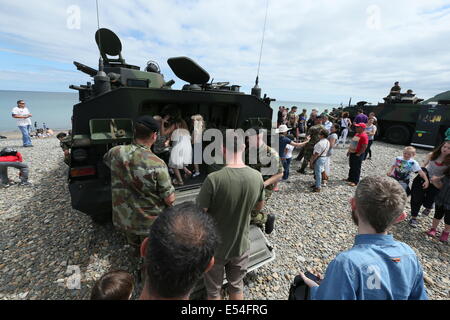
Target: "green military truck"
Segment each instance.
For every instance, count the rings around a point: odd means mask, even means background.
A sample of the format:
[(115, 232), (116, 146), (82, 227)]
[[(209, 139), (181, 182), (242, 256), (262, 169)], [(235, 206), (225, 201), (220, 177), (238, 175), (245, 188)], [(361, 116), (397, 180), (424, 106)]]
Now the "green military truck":
[(366, 115), (374, 111), (378, 121), (378, 139), (383, 139), (390, 143), (404, 145), (411, 145), (424, 148), (433, 148), (439, 145), (443, 141), (445, 132), (450, 126), (450, 91), (425, 101), (416, 98), (414, 94), (398, 94), (384, 98), (385, 102), (374, 105), (369, 104), (360, 101), (357, 105), (346, 108), (343, 111), (349, 112), (351, 117), (355, 116), (358, 109), (362, 109)]
[[(192, 115), (201, 114), (206, 122), (207, 128), (226, 129), (236, 129), (251, 126), (253, 122), (263, 123), (267, 130), (271, 129), (272, 110), (270, 106), (271, 98), (260, 98), (260, 90), (254, 90), (255, 94), (249, 95), (240, 91), (240, 86), (223, 83), (209, 83), (210, 75), (189, 58), (184, 57), (170, 58), (168, 63), (175, 75), (188, 83), (180, 90), (171, 89), (174, 81), (166, 82), (156, 62), (149, 62), (145, 71), (134, 65), (126, 64), (121, 54), (122, 46), (118, 36), (108, 29), (100, 29), (95, 36), (102, 56), (98, 71), (75, 61), (78, 69), (94, 78), (94, 84), (70, 87), (79, 91), (80, 103), (74, 106), (72, 121), (72, 141), (69, 181), (69, 188), (73, 208), (90, 216), (96, 222), (101, 223), (110, 220), (112, 210), (111, 197), (111, 177), (109, 168), (103, 163), (103, 156), (114, 146), (132, 143), (134, 120), (143, 115), (160, 115), (168, 105), (179, 110), (183, 119), (189, 121)], [(250, 266), (251, 271), (275, 259), (275, 253), (267, 239), (259, 228), (252, 226), (250, 232), (251, 243)], [(204, 163), (201, 167), (202, 175), (190, 180), (183, 186), (176, 188), (177, 203), (195, 200), (202, 184), (211, 168)]]

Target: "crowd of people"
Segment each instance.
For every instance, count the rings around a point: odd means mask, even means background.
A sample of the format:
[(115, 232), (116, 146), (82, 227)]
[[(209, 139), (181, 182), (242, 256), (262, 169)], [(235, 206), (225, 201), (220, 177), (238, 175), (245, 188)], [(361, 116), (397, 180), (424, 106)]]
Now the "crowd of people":
[[(208, 226), (210, 217), (216, 226), (195, 237), (198, 245), (204, 242), (208, 250), (197, 249), (197, 256), (189, 258), (181, 254), (170, 254), (183, 240), (183, 236), (170, 237), (173, 247), (166, 246), (167, 254), (160, 260), (167, 267), (163, 275), (158, 268), (146, 269), (146, 283), (141, 299), (187, 299), (196, 282), (203, 278), (209, 300), (222, 299), (221, 292), (224, 276), (229, 283), (228, 290), (230, 299), (244, 300), (243, 280), (248, 269), (250, 241), (248, 236), (250, 224), (256, 220), (271, 233), (275, 218), (261, 212), (278, 183), (289, 180), (289, 166), (293, 148), (302, 148), (302, 156), (314, 171), (316, 180), (312, 190), (318, 192), (330, 175), (333, 150), (339, 143), (338, 133), (343, 128), (337, 124), (347, 115), (326, 126), (329, 116), (316, 114), (314, 118), (314, 125), (306, 131), (305, 142), (288, 135), (293, 129), (284, 124), (279, 125), (279, 150), (275, 150), (264, 143), (262, 134), (257, 130), (247, 140), (237, 132), (223, 135), (222, 152), (226, 162), (222, 169), (209, 174), (203, 183), (196, 202), (173, 207), (175, 193), (167, 165), (150, 151), (161, 130), (161, 119), (145, 116), (139, 119), (135, 127), (136, 143), (130, 146), (119, 146), (111, 149), (105, 158), (112, 171), (113, 223), (137, 249), (141, 245), (141, 255), (152, 261), (151, 254), (165, 254), (159, 250), (151, 253), (149, 245), (162, 234), (155, 230), (159, 218), (182, 211), (199, 214), (207, 219), (204, 223)], [(450, 205), (448, 201), (450, 193), (450, 137), (432, 153), (423, 169), (413, 160), (415, 148), (406, 147), (403, 157), (397, 157), (389, 170), (388, 177), (368, 177), (361, 180), (361, 165), (365, 158), (370, 159), (369, 146), (370, 136), (376, 136), (376, 115), (366, 116), (361, 112), (352, 124), (357, 134), (351, 139), (348, 151), (350, 168), (348, 181), (349, 185), (357, 187), (351, 205), (352, 216), (359, 233), (351, 250), (337, 256), (328, 268), (324, 279), (318, 283), (301, 274), (306, 285), (311, 287), (310, 299), (427, 299), (421, 266), (413, 250), (405, 244), (396, 241), (388, 232), (393, 225), (406, 219), (405, 208), (407, 197), (411, 194), (412, 208), (419, 210), (421, 205), (430, 210), (430, 203), (436, 203), (434, 224), (426, 234), (436, 236), (439, 223), (443, 218), (446, 225), (440, 236), (441, 241), (448, 242)], [(247, 148), (256, 148), (264, 154), (274, 158), (278, 164), (277, 172), (264, 176), (261, 164), (251, 167), (245, 161)], [(184, 290), (172, 291), (174, 284), (168, 285), (167, 279), (178, 279), (177, 283), (185, 283)], [(152, 168), (152, 174), (147, 176), (144, 184), (140, 172), (144, 166)], [(414, 172), (419, 173), (408, 192), (410, 175)], [(186, 270), (184, 258), (192, 261)], [(212, 232), (216, 235), (213, 240), (207, 241)], [(148, 159), (146, 163), (138, 163), (142, 157)], [(182, 225), (191, 227), (186, 219)], [(192, 262), (193, 258), (198, 258), (198, 265)], [(413, 210), (411, 221), (417, 218)], [(182, 224), (171, 224), (175, 229)], [(430, 180), (434, 187), (430, 190)]]
[[(190, 126), (180, 116), (176, 107), (169, 106), (158, 116), (143, 116), (134, 121), (134, 143), (114, 147), (105, 154), (104, 162), (111, 170), (112, 212), (113, 224), (136, 250), (136, 254), (144, 259), (144, 286), (139, 299), (189, 299), (190, 294), (199, 281), (203, 281), (209, 300), (223, 299), (222, 292), (223, 279), (227, 278), (229, 298), (235, 300), (244, 300), (244, 278), (248, 271), (250, 245), (249, 232), (251, 223), (259, 226), (269, 235), (274, 229), (276, 216), (265, 212), (264, 208), (273, 193), (279, 191), (278, 183), (289, 183), (289, 171), (294, 148), (301, 148), (297, 160), (303, 160), (298, 172), (306, 173), (307, 166), (315, 171), (312, 192), (320, 192), (331, 176), (333, 151), (342, 143), (345, 147), (350, 130), (355, 131), (348, 148), (349, 168), (347, 183), (356, 188), (351, 203), (351, 216), (358, 229), (354, 247), (336, 257), (329, 265), (324, 278), (319, 275), (320, 281), (314, 281), (301, 272), (304, 284), (310, 288), (310, 299), (427, 299), (420, 262), (412, 249), (406, 244), (396, 241), (388, 232), (393, 225), (406, 219), (405, 208), (408, 196), (411, 196), (411, 216), (409, 224), (416, 228), (419, 211), (424, 206), (423, 215), (428, 215), (435, 207), (435, 216), (427, 236), (437, 237), (440, 222), (444, 220), (445, 226), (439, 237), (440, 242), (448, 242), (450, 228), (450, 131), (443, 143), (429, 155), (422, 167), (414, 160), (415, 148), (408, 147), (393, 162), (386, 176), (361, 178), (361, 165), (372, 157), (371, 146), (377, 131), (375, 114), (365, 115), (361, 109), (352, 123), (347, 113), (336, 116), (314, 110), (307, 119), (305, 110), (298, 116), (296, 106), (289, 111), (280, 107), (281, 116), (278, 123), (279, 142), (277, 150), (265, 144), (262, 126), (254, 126), (251, 136), (246, 136), (238, 131), (224, 132), (220, 147), (225, 165), (205, 176), (197, 200), (176, 205), (175, 188), (203, 174), (198, 164), (192, 172), (189, 168), (197, 154), (196, 149), (202, 150), (202, 136), (207, 126), (201, 115), (192, 115)], [(90, 298), (100, 300), (126, 300), (131, 298), (135, 285), (134, 279), (124, 271), (114, 271), (107, 274), (96, 283)], [(272, 161), (249, 163), (248, 156), (255, 149), (259, 160), (264, 156)], [(21, 121), (28, 118), (22, 104), (16, 115)], [(27, 183), (28, 171), (20, 165), (22, 182)], [(0, 178), (7, 183), (2, 166), (2, 155), (0, 154)], [(58, 138), (63, 146), (67, 136), (60, 134)], [(17, 164), (22, 162), (20, 153), (3, 157), (17, 156)], [(24, 146), (31, 145), (24, 134)], [(64, 155), (71, 161), (68, 147)], [(413, 173), (419, 173), (410, 184)], [(274, 164), (276, 170), (266, 170)], [(3, 161), (7, 168), (11, 161)]]

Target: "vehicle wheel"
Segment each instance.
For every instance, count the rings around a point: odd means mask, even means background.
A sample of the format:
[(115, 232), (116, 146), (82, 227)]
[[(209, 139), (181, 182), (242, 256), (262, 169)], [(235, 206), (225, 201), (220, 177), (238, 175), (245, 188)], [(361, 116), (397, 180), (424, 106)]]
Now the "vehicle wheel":
[(389, 127), (386, 131), (385, 138), (386, 136), (387, 141), (394, 144), (405, 145), (409, 143), (411, 139), (411, 134), (408, 128), (404, 126), (400, 125), (396, 125)]

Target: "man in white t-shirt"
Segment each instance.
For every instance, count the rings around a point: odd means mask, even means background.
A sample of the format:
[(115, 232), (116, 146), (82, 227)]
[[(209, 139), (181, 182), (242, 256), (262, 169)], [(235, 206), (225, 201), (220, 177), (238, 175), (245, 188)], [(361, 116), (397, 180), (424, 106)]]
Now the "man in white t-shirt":
[(26, 106), (25, 102), (22, 100), (17, 101), (17, 107), (13, 108), (12, 113), (12, 117), (17, 120), (17, 124), (22, 134), (23, 138), (23, 147), (33, 147), (31, 140), (30, 133), (32, 123), (31, 120), (32, 115)]
[(325, 129), (321, 129), (319, 133), (320, 140), (314, 147), (314, 152), (312, 157), (310, 163), (311, 168), (314, 168), (315, 176), (316, 181), (314, 186), (312, 186), (314, 192), (320, 192), (322, 181), (322, 175), (330, 146), (330, 142), (328, 140), (328, 131)]

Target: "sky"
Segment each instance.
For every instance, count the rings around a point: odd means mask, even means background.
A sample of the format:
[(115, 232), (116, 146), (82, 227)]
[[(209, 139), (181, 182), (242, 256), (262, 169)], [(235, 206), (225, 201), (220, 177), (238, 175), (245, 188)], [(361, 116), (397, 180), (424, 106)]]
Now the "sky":
[[(374, 103), (382, 101), (396, 80), (404, 90), (413, 89), (418, 97), (428, 98), (450, 88), (450, 0), (275, 0), (269, 0), (266, 30), (260, 70), (260, 86), (267, 95), (278, 100), (330, 103), (348, 103), (350, 97), (355, 101), (365, 100)], [(208, 71), (214, 81), (225, 81), (242, 86), (243, 91), (250, 92), (256, 78), (266, 10), (266, 0), (108, 0), (99, 0), (100, 26), (115, 31), (121, 39), (123, 47), (122, 54), (127, 63), (144, 67), (149, 60), (158, 61), (166, 81), (173, 79), (177, 82), (173, 88), (181, 88), (185, 83), (174, 75), (167, 63), (169, 57), (188, 56)], [(85, 84), (91, 78), (75, 69), (72, 63), (77, 61), (97, 68), (99, 54), (94, 38), (97, 27), (96, 5), (94, 0), (48, 0), (44, 1), (0, 0), (0, 90), (50, 91), (65, 92), (71, 84)]]

